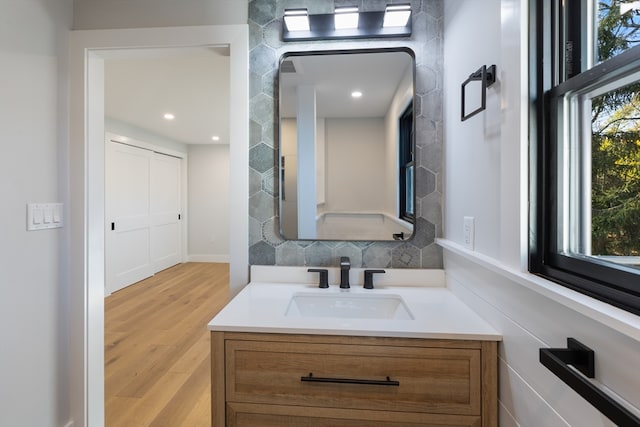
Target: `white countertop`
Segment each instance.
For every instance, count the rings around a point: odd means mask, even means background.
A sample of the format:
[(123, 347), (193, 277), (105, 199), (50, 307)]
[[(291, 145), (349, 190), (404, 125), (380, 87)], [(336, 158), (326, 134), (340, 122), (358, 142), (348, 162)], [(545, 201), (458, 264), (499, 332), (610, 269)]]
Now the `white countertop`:
[[(348, 290), (341, 290), (337, 285), (331, 285), (329, 289), (319, 289), (316, 284), (300, 283), (275, 283), (254, 281), (246, 286), (237, 296), (212, 319), (207, 328), (212, 331), (247, 332), (367, 336), (500, 341), (501, 335), (447, 289), (442, 286), (396, 286), (378, 285), (372, 290), (364, 290), (361, 285), (354, 285)], [(326, 294), (346, 292), (353, 294), (362, 293), (381, 295), (386, 294), (400, 295), (413, 315), (414, 319), (375, 319), (324, 317), (289, 317), (285, 315), (293, 295), (300, 292), (321, 293)]]

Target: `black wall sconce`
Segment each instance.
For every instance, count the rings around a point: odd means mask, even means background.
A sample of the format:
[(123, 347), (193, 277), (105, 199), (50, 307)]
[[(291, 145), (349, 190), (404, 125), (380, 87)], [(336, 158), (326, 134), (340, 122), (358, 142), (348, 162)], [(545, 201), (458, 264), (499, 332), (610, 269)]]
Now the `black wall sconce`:
[[(468, 79), (463, 82), (461, 86), (461, 121), (464, 121), (472, 117), (486, 109), (486, 94), (487, 88), (491, 86), (496, 80), (496, 65), (492, 65), (488, 67), (484, 65), (479, 69), (470, 75)], [(481, 105), (476, 109), (468, 113), (465, 112), (466, 94), (466, 86), (473, 81), (481, 81)]]
[(385, 11), (374, 11), (360, 12), (357, 7), (344, 7), (336, 8), (334, 13), (309, 15), (306, 9), (285, 9), (282, 38), (285, 42), (336, 39), (380, 38), (397, 37), (410, 37), (412, 32), (411, 17), (411, 6), (407, 4), (393, 4), (387, 6)]

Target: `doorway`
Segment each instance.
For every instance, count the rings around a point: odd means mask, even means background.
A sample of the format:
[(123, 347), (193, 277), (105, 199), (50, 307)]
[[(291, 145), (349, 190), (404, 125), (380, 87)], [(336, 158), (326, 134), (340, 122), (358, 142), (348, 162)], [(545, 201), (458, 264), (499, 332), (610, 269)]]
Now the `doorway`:
[(101, 52), (104, 63), (104, 90), (106, 162), (106, 253), (105, 257), (106, 277), (105, 296), (179, 263), (189, 261), (228, 262), (229, 256), (229, 176), (229, 45), (196, 47), (115, 49)]
[(105, 237), (104, 192), (104, 51), (118, 49), (223, 45), (228, 45), (230, 52), (230, 180), (232, 188), (230, 195), (230, 227), (233, 231), (230, 241), (230, 294), (236, 293), (248, 282), (248, 25), (223, 26), (179, 27), (118, 30), (73, 31), (71, 36), (70, 73), (71, 88), (70, 99), (71, 122), (70, 133), (70, 183), (71, 203), (69, 208), (70, 224), (69, 234), (70, 244), (69, 262), (71, 282), (69, 364), (72, 368), (70, 378), (72, 418), (81, 426), (101, 426), (104, 422), (104, 245)]

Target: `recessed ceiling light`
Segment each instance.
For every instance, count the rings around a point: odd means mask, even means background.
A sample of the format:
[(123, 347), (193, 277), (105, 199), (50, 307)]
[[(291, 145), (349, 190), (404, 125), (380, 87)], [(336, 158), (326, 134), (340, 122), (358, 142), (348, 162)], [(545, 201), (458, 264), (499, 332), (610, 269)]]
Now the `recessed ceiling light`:
[(175, 115), (170, 113), (165, 113), (163, 117), (167, 120), (171, 120), (175, 119)]
[(211, 139), (214, 141), (219, 141), (220, 139), (220, 137), (216, 135), (214, 137), (213, 135)]
[(354, 98), (358, 98), (362, 97), (363, 93), (360, 91), (353, 91), (351, 94), (352, 97)]

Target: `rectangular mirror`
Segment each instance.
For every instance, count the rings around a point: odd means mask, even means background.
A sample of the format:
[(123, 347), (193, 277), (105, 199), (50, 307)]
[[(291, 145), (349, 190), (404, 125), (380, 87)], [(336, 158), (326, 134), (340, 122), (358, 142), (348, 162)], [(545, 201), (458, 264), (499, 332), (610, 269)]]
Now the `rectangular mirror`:
[(415, 61), (413, 52), (406, 48), (345, 51), (321, 51), (288, 53), (282, 56), (279, 69), (279, 120), (280, 129), (279, 162), (280, 194), (279, 205), (280, 231), (283, 238), (291, 240), (334, 240), (365, 241), (408, 240), (413, 235), (415, 219), (414, 129)]

